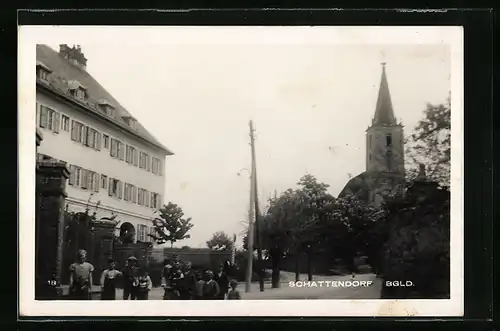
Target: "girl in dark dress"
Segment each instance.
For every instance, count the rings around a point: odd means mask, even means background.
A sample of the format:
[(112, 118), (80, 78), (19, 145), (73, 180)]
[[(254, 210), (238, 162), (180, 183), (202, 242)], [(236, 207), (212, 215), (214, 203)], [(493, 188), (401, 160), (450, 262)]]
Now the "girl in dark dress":
[(109, 265), (108, 269), (104, 270), (101, 276), (100, 282), (101, 286), (101, 300), (116, 300), (116, 282), (118, 277), (122, 275), (121, 271), (116, 270), (116, 264), (114, 260), (110, 259), (108, 260)]
[(225, 261), (223, 265), (220, 270), (215, 276), (215, 278), (214, 278), (217, 283), (220, 290), (217, 296), (218, 301), (219, 300), (224, 300), (227, 293), (228, 293), (229, 289), (229, 280), (230, 282), (229, 275), (229, 262)]

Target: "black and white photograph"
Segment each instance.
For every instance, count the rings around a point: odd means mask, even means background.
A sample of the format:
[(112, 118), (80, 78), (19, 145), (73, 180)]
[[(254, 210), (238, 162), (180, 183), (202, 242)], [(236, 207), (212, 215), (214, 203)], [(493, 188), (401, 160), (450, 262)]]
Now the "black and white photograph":
[[(165, 316), (222, 316), (461, 316), (463, 312), (463, 39), (461, 27), (328, 27), (20, 26), (19, 31), (19, 219), (19, 277), (20, 315), (30, 316)], [(205, 300), (221, 300), (218, 304), (201, 302)]]

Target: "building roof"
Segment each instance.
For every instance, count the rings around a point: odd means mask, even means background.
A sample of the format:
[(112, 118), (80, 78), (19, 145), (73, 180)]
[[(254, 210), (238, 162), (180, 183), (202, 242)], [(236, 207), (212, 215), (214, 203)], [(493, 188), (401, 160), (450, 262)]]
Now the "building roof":
[(396, 121), (393, 108), (389, 90), (388, 84), (385, 67), (385, 63), (382, 63), (382, 73), (378, 96), (375, 113), (374, 117), (372, 121), (372, 125), (397, 125)]
[(368, 203), (370, 195), (371, 188), (370, 175), (366, 172), (362, 172), (362, 173), (350, 179), (341, 192), (340, 191), (339, 198), (341, 198), (350, 195), (354, 195), (361, 201)]
[[(92, 111), (105, 119), (114, 123), (119, 127), (161, 149), (168, 155), (174, 155), (171, 151), (163, 145), (138, 122), (135, 129), (129, 127), (123, 117), (133, 117), (118, 101), (85, 70), (78, 67), (72, 64), (61, 56), (54, 50), (48, 46), (37, 44), (37, 50), (36, 54), (37, 60), (37, 64), (41, 63), (52, 70), (49, 81), (50, 88), (60, 94), (66, 97), (71, 97), (69, 90), (72, 81), (76, 81), (86, 89), (88, 94), (88, 98), (83, 106), (79, 100), (74, 100), (75, 103)], [(113, 105), (117, 113), (116, 117), (112, 118), (98, 110), (98, 106), (102, 99)], [(45, 85), (44, 83), (37, 81), (37, 84)]]

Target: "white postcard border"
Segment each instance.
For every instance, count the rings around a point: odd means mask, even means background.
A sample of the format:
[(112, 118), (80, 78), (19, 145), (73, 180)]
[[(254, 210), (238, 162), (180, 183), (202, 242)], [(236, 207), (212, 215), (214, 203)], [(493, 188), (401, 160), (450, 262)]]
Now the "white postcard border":
[[(463, 27), (390, 27), (386, 26), (368, 27), (123, 27), (74, 26), (68, 27), (32, 26), (21, 26), (19, 30), (18, 71), (19, 189), (19, 315), (27, 316), (237, 316), (462, 316), (464, 308), (463, 239), (463, 85)], [(72, 301), (34, 301), (35, 193), (35, 110), (36, 96), (34, 66), (36, 59), (36, 43), (60, 44), (62, 30), (71, 31), (74, 41), (89, 37), (89, 29), (100, 31), (92, 32), (91, 42), (96, 43), (121, 43), (131, 40), (140, 43), (261, 43), (309, 43), (362, 44), (449, 44), (451, 51), (451, 103), (452, 107), (451, 132), (451, 246), (450, 255), (451, 265), (450, 300), (308, 300), (305, 306), (302, 300), (253, 300), (209, 302), (203, 301), (113, 301), (76, 302)]]

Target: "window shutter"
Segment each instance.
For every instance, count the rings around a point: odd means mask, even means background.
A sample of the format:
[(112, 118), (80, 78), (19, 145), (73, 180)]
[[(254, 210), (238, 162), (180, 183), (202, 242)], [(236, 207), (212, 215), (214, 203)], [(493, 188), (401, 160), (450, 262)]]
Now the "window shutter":
[(88, 128), (87, 134), (87, 138), (88, 146), (93, 148), (94, 146), (94, 130), (90, 128)]
[(86, 176), (87, 184), (87, 189), (91, 189), (92, 188), (91, 184), (92, 186), (92, 172), (88, 170), (86, 170), (87, 178)]
[(69, 183), (70, 185), (74, 185), (75, 179), (75, 167), (74, 165), (70, 165), (69, 169), (70, 169)]
[(120, 181), (118, 181), (118, 197), (120, 200), (123, 196), (123, 191), (122, 182)]
[(46, 107), (42, 105), (40, 108), (40, 127), (45, 128), (47, 127), (47, 109)]
[(157, 207), (156, 208), (160, 209), (162, 204), (161, 195), (159, 194), (156, 195), (157, 201), (157, 205), (156, 205)]
[(86, 176), (87, 184), (87, 189), (92, 189), (92, 172), (88, 170), (86, 170), (87, 178)]
[(77, 126), (75, 121), (73, 120), (72, 119), (71, 128), (71, 139), (74, 141), (78, 140), (77, 139)]
[(80, 168), (75, 166), (75, 174), (76, 172), (75, 184), (76, 186), (80, 186), (81, 180), (81, 170)]
[(102, 140), (102, 134), (99, 132), (97, 132), (97, 136), (96, 149), (100, 151), (101, 149), (102, 143), (101, 138)]
[(118, 142), (118, 148), (119, 156), (120, 160), (124, 160), (124, 144), (120, 142)]
[(132, 189), (132, 202), (137, 203), (137, 187), (133, 186)]
[(138, 166), (138, 150), (135, 150), (134, 153), (134, 165), (137, 166)]
[(150, 206), (153, 207), (155, 206), (154, 202), (155, 198), (155, 194), (153, 193), (151, 193), (150, 198)]
[(147, 171), (151, 171), (151, 160), (149, 156), (149, 155), (146, 154), (145, 159), (146, 157), (146, 167)]
[(87, 145), (88, 137), (88, 128), (87, 126), (83, 126), (82, 129), (82, 137), (81, 142), (85, 145)]
[(125, 183), (124, 186), (124, 197), (123, 197), (125, 201), (126, 201), (130, 200), (128, 199), (129, 195), (129, 184)]
[(100, 187), (99, 178), (99, 174), (94, 172), (94, 179), (93, 177), (94, 181), (94, 188), (95, 192), (99, 192)]
[(36, 125), (39, 126), (40, 124), (40, 104), (38, 103), (36, 103)]
[(87, 171), (85, 169), (81, 169), (81, 187), (85, 189), (87, 188)]
[(54, 121), (53, 132), (55, 133), (59, 133), (60, 131), (60, 125), (61, 127), (60, 118), (60, 113), (56, 112), (55, 111), (53, 115), (54, 117)]
[(116, 156), (115, 151), (114, 153), (115, 149), (115, 143), (114, 139), (111, 138), (110, 154), (112, 157)]
[(108, 192), (109, 196), (113, 196), (113, 179), (111, 178), (109, 178)]

